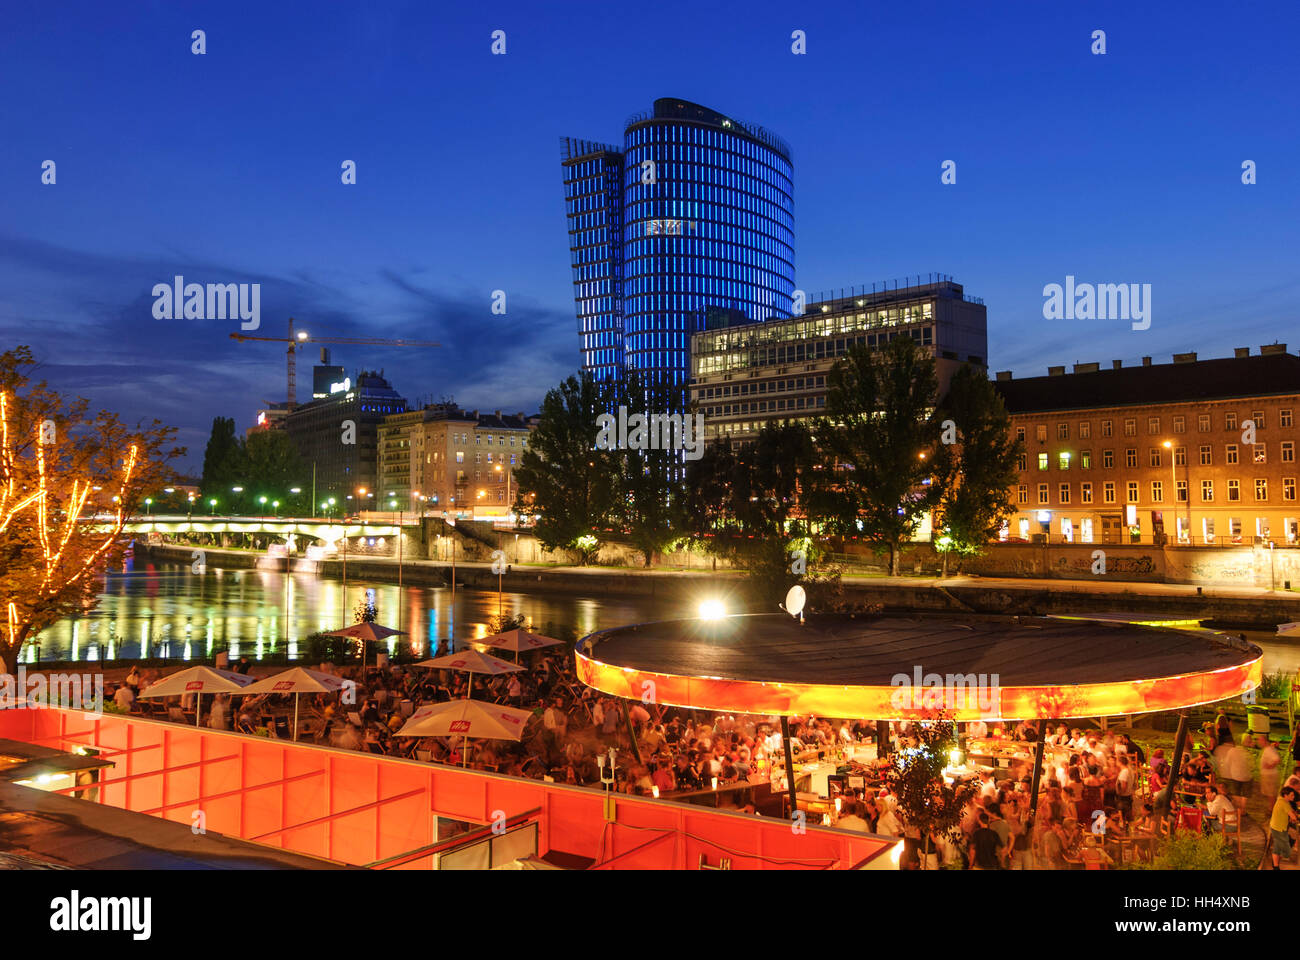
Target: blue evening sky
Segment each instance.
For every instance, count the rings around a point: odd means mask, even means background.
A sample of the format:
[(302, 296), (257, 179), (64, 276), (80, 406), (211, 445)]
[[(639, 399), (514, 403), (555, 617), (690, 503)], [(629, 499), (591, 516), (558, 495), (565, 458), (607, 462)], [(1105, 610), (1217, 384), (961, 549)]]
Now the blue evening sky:
[[(562, 134), (620, 143), (625, 119), (660, 96), (680, 96), (770, 128), (793, 146), (798, 287), (811, 292), (932, 270), (949, 273), (988, 305), (991, 368), (1040, 375), (1048, 365), (1193, 351), (1215, 356), (1277, 340), (1299, 346), (1297, 16), (1294, 4), (1057, 2), (949, 3), (605, 2), (95, 3), (9, 4), (0, 33), (0, 348), (32, 344), (50, 381), (132, 417), (158, 416), (179, 426), (197, 465), (212, 416), (232, 415), (243, 430), (264, 401), (284, 399), (284, 355), (276, 345), (230, 342), (234, 322), (154, 320), (151, 287), (180, 273), (193, 282), (261, 282), (263, 333), (282, 336), (288, 315), (313, 333), (441, 340), (442, 350), (334, 348), (335, 363), (382, 368), (409, 399), (450, 397), (479, 409), (536, 410), (544, 391), (578, 366), (557, 142)], [(1151, 283), (1154, 320), (1142, 333), (1120, 320), (1044, 321), (1042, 287), (1070, 274), (1082, 281)], [(307, 399), (314, 349), (300, 355), (299, 400)], [(507, 55), (490, 54), (494, 29), (507, 31)], [(357, 162), (357, 185), (340, 184), (342, 161)], [(206, 30), (206, 55), (191, 54), (191, 30)], [(1107, 55), (1091, 55), (1093, 30), (1106, 30)], [(942, 161), (957, 162), (957, 184), (940, 184)], [(806, 31), (807, 55), (791, 54), (792, 30)], [(507, 315), (491, 314), (494, 289), (507, 291)], [(41, 185), (42, 161), (57, 162), (57, 184)], [(1257, 163), (1257, 185), (1241, 184), (1242, 161)]]

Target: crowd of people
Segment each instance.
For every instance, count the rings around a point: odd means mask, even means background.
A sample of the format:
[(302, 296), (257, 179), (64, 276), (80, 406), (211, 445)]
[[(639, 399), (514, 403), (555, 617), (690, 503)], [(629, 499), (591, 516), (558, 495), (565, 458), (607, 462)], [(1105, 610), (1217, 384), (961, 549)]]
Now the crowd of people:
[[(301, 737), (317, 743), (575, 785), (601, 787), (632, 795), (667, 796), (715, 790), (717, 807), (759, 814), (754, 786), (785, 765), (779, 717), (719, 715), (610, 698), (579, 682), (564, 646), (529, 653), (525, 671), (492, 677), (407, 665), (332, 668), (338, 676), (355, 681), (355, 703), (344, 703), (338, 694), (303, 697)], [(1111, 864), (1128, 840), (1139, 856), (1150, 850), (1171, 809), (1199, 799), (1208, 826), (1235, 822), (1249, 794), (1258, 790), (1272, 811), (1269, 826), (1275, 858), (1291, 856), (1300, 771), (1281, 784), (1282, 752), (1265, 736), (1257, 736), (1258, 774), (1245, 736), (1235, 737), (1225, 716), (1200, 731), (1198, 749), (1185, 751), (1177, 791), (1170, 800), (1171, 765), (1162, 748), (1147, 753), (1126, 734), (1060, 726), (1047, 733), (1036, 814), (1031, 817), (1031, 772), (1026, 761), (1013, 762), (1000, 782), (985, 770), (954, 831), (932, 833), (928, 842), (906, 824), (889, 784), (878, 780), (840, 795), (834, 826), (907, 839), (909, 866), (929, 851), (935, 863), (960, 863), (974, 869), (1028, 869)], [(533, 715), (519, 741), (395, 735), (420, 706), (465, 697), (532, 710)], [(202, 722), (213, 728), (286, 736), (291, 697), (222, 695), (204, 698)], [(872, 721), (807, 718), (791, 722), (791, 748), (796, 758), (814, 758), (838, 746), (876, 742), (878, 730)], [(155, 672), (132, 669), (113, 696), (120, 710), (137, 710)], [(1023, 722), (992, 733), (1025, 743), (1037, 739), (1037, 724)], [(909, 724), (888, 725), (892, 751), (909, 745)], [(963, 725), (967, 740), (990, 736), (987, 722)], [(1300, 762), (1300, 741), (1293, 739), (1289, 751)], [(233, 669), (248, 672), (245, 659)], [(444, 642), (434, 656), (449, 652)]]

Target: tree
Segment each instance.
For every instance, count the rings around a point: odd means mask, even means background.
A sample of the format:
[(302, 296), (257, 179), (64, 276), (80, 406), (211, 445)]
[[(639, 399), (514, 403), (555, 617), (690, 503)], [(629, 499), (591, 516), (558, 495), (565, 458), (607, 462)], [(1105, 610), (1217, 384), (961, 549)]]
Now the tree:
[(185, 451), (171, 446), (176, 431), (156, 421), (130, 428), (110, 411), (91, 413), (87, 399), (66, 399), (42, 382), (31, 384), (28, 374), (35, 361), (26, 346), (0, 354), (0, 602), (0, 670), (13, 674), (23, 645), (33, 636), (64, 617), (91, 609), (101, 589), (99, 578), (108, 565), (121, 559), (122, 545), (118, 542), (126, 520), (136, 512), (146, 492), (156, 489), (174, 476), (169, 463)]
[(1015, 512), (1009, 493), (1017, 478), (1016, 461), (1024, 446), (1012, 437), (1010, 417), (997, 391), (980, 368), (965, 365), (953, 376), (948, 393), (940, 407), (941, 442), (952, 436), (956, 443), (942, 442), (936, 452), (936, 472), (945, 478), (938, 514), (941, 518), (942, 533), (935, 542), (943, 557), (943, 575), (947, 575), (949, 553), (976, 555), (996, 534), (1004, 520)]
[[(671, 449), (622, 450), (617, 493), (613, 516), (635, 547), (643, 553), (645, 567), (650, 567), (656, 554), (680, 537), (685, 520), (683, 494), (684, 463), (679, 452)], [(620, 394), (629, 411), (643, 411), (647, 417), (652, 413), (681, 417), (689, 416), (684, 391), (675, 386), (643, 381), (632, 373)]]
[(934, 415), (937, 387), (934, 359), (909, 337), (901, 335), (879, 351), (859, 345), (834, 365), (828, 379), (827, 416), (814, 428), (826, 459), (817, 489), (808, 497), (811, 511), (823, 519), (826, 531), (844, 536), (860, 535), (888, 554), (890, 575), (898, 575), (898, 548), (913, 535), (923, 515), (937, 504), (943, 492), (928, 460), (939, 439), (939, 422)]
[(200, 488), (202, 497), (206, 499), (214, 497), (221, 501), (232, 497), (231, 487), (243, 484), (245, 477), (242, 445), (235, 432), (235, 422), (232, 418), (216, 417), (213, 421), (210, 435), (205, 450)]
[(926, 720), (912, 723), (911, 743), (899, 751), (884, 770), (882, 777), (897, 797), (897, 811), (905, 827), (910, 827), (921, 841), (922, 866), (931, 850), (930, 842), (931, 836), (951, 834), (960, 820), (963, 806), (976, 789), (974, 785), (946, 782), (942, 771), (948, 765), (950, 752), (957, 747), (956, 728), (951, 718), (940, 711), (933, 711)]
[(311, 496), (309, 492), (295, 496), (289, 492), (294, 487), (304, 488), (304, 474), (309, 474), (297, 449), (286, 432), (279, 430), (260, 430), (252, 433), (242, 444), (242, 458), (247, 473), (246, 492), (262, 491), (270, 500), (279, 499), (287, 511), (290, 500), (305, 502), (302, 498)]
[(579, 551), (583, 565), (594, 559), (599, 547), (599, 535), (612, 525), (621, 470), (621, 450), (597, 450), (598, 416), (613, 409), (618, 392), (614, 384), (596, 380), (585, 370), (547, 393), (542, 405), (540, 419), (515, 472), (518, 494), (513, 508), (518, 515), (533, 522), (536, 537), (547, 549), (571, 549)]
[(801, 577), (790, 551), (795, 546), (808, 549), (807, 528), (799, 509), (801, 484), (814, 466), (812, 439), (802, 422), (765, 426), (750, 444), (735, 446), (727, 439), (707, 447), (703, 458), (688, 465), (686, 484), (686, 510), (692, 539), (703, 543), (709, 551), (747, 569), (755, 593), (774, 602)]

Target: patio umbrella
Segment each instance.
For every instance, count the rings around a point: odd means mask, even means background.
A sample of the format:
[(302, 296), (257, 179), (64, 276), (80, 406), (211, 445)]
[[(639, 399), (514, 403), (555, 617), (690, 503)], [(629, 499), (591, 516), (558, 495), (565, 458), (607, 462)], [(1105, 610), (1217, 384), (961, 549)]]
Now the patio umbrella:
[(543, 647), (562, 644), (564, 642), (553, 638), (535, 634), (521, 628), (517, 628), (508, 631), (483, 638), (477, 642), (495, 648), (513, 651), (517, 663), (519, 651), (538, 649)]
[(470, 691), (472, 695), (472, 679), (474, 672), (494, 676), (514, 672), (522, 672), (525, 668), (489, 654), (484, 654), (470, 648), (465, 650), (418, 663), (417, 666), (439, 669), (448, 669), (470, 673)]
[(300, 667), (296, 667), (256, 682), (245, 688), (241, 692), (248, 695), (257, 694), (277, 694), (292, 693), (295, 697), (293, 740), (298, 740), (299, 697), (303, 693), (333, 693), (344, 689), (348, 686), (344, 680), (331, 674)]
[(366, 663), (365, 643), (378, 641), (394, 635), (408, 635), (407, 631), (391, 628), (374, 623), (362, 621), (336, 631), (327, 631), (322, 635), (346, 637), (363, 641), (363, 671)]
[(196, 727), (201, 713), (201, 697), (203, 693), (226, 693), (241, 692), (253, 682), (253, 678), (237, 673), (206, 666), (195, 666), (175, 673), (151, 685), (138, 696), (142, 698), (163, 697), (181, 695), (192, 692), (196, 694)]
[[(472, 737), (479, 738), (520, 741), (532, 711), (496, 705), (465, 699), (460, 699), (421, 707), (395, 735), (424, 737), (460, 735), (465, 741)], [(467, 764), (467, 751), (462, 745), (462, 766)]]

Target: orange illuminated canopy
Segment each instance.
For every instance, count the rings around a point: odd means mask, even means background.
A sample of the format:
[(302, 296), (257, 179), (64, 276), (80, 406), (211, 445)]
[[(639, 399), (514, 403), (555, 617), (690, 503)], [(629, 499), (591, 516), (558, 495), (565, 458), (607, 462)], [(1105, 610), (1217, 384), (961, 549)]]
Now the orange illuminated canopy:
[(929, 717), (938, 709), (959, 720), (1094, 717), (1172, 710), (1236, 696), (1259, 685), (1263, 651), (1224, 635), (1114, 623), (1071, 621), (1044, 618), (916, 613), (873, 615), (813, 615), (803, 624), (784, 614), (667, 621), (612, 629), (593, 634), (578, 643), (577, 674), (584, 683), (611, 695), (667, 705), (742, 713), (898, 720)]

